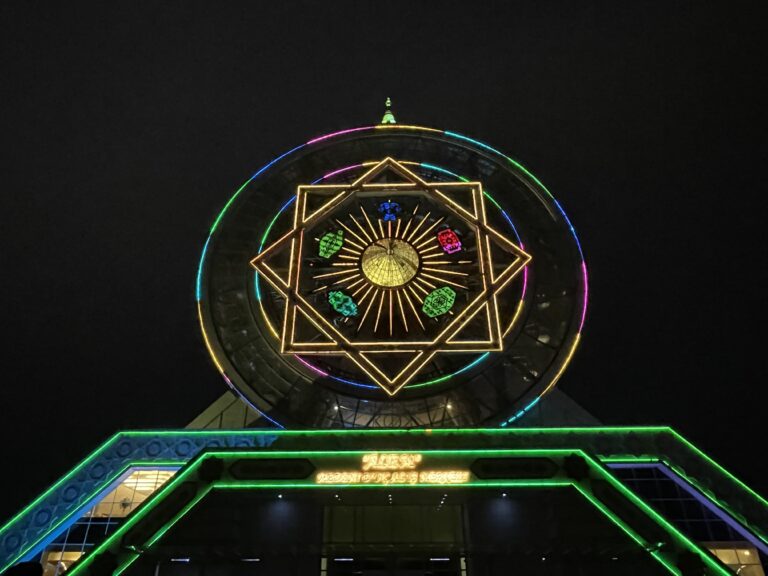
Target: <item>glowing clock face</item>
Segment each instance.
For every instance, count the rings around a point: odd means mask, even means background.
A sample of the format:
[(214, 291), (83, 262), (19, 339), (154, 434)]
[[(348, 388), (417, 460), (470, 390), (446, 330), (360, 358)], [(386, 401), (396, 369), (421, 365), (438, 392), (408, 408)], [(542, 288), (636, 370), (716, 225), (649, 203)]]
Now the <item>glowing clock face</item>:
[(285, 300), (285, 312), (280, 328), (282, 353), (345, 357), (390, 395), (394, 395), (437, 355), (454, 352), (469, 353), (501, 350), (503, 337), (497, 297), (532, 258), (529, 254), (487, 223), (482, 186), (479, 182), (427, 182), (399, 163), (387, 157), (351, 184), (299, 186), (296, 197), (293, 228), (256, 256), (251, 263)]

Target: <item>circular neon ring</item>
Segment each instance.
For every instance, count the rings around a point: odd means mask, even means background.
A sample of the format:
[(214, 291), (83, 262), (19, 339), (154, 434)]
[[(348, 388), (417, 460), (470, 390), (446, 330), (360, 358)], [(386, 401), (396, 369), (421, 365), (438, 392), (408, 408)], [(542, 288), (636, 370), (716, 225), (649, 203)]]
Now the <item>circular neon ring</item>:
[[(200, 325), (205, 343), (215, 365), (233, 391), (235, 388), (214, 352), (205, 329), (201, 305), (202, 275), (208, 247), (212, 236), (229, 207), (250, 182), (268, 169), (272, 165), (304, 147), (338, 136), (356, 132), (383, 129), (411, 130), (438, 133), (474, 144), (506, 160), (532, 180), (548, 195), (560, 212), (571, 232), (581, 259), (583, 302), (579, 326), (571, 347), (562, 365), (548, 386), (538, 394), (536, 398), (522, 409), (501, 424), (502, 427), (507, 426), (529, 411), (557, 382), (572, 358), (578, 346), (585, 322), (589, 288), (587, 268), (582, 248), (574, 227), (560, 204), (542, 182), (518, 162), (492, 147), (482, 142), (454, 132), (419, 126), (393, 124), (395, 125), (375, 125), (348, 129), (321, 136), (299, 145), (277, 157), (257, 170), (247, 181), (242, 184), (227, 202), (212, 224), (201, 254), (196, 280), (196, 297)], [(283, 426), (260, 410), (243, 396), (238, 394), (242, 398), (258, 413), (281, 428)]]
[[(407, 385), (403, 388), (410, 389), (420, 388), (444, 382), (459, 374), (468, 371), (490, 355), (486, 352), (452, 373), (424, 382)], [(306, 367), (318, 374), (349, 385), (369, 389), (379, 389), (377, 385), (345, 379), (326, 372), (322, 370), (299, 355), (293, 355), (297, 360)], [(292, 196), (278, 211), (272, 219), (261, 239), (258, 254), (262, 251), (272, 228), (281, 214), (294, 202), (296, 196)], [(513, 222), (509, 216), (487, 190), (483, 190), (484, 194), (502, 214), (510, 226), (520, 246), (524, 249), (522, 241)], [(347, 166), (328, 173), (312, 182), (314, 184), (321, 182), (339, 174), (352, 170), (375, 164), (375, 162), (363, 162), (365, 163)], [(429, 170), (440, 172), (463, 181), (468, 181), (468, 179), (438, 166), (410, 161), (402, 161), (403, 164), (420, 166)], [(526, 266), (523, 271), (523, 285), (520, 302), (506, 331), (505, 335), (510, 331), (521, 311), (526, 291), (528, 270)], [(276, 335), (274, 328), (269, 320), (261, 302), (259, 275), (255, 272), (254, 277), (256, 295), (262, 314), (272, 333)]]

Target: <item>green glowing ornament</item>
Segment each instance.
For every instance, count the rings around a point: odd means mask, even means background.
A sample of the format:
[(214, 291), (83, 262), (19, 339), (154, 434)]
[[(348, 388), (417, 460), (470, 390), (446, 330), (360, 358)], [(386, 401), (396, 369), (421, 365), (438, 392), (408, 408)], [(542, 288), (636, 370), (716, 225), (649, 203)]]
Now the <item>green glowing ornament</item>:
[(380, 124), (396, 124), (396, 120), (394, 115), (391, 109), (391, 100), (388, 96), (385, 103), (386, 109)]
[(358, 312), (357, 306), (353, 299), (348, 295), (338, 290), (328, 292), (328, 299), (329, 303), (334, 310), (346, 317), (357, 316)]
[(328, 232), (321, 237), (319, 244), (319, 248), (318, 252), (320, 257), (325, 258), (330, 258), (343, 247), (344, 239), (342, 230), (338, 230), (333, 232)]
[(443, 286), (432, 291), (425, 299), (422, 308), (423, 312), (430, 318), (434, 318), (448, 312), (452, 307), (455, 301), (456, 293), (451, 287)]

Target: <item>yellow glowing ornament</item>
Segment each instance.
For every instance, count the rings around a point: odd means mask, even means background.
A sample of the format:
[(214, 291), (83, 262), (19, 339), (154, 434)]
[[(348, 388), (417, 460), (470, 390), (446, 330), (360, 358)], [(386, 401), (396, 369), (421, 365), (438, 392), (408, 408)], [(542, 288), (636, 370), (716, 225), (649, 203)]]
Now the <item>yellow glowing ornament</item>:
[(419, 264), (419, 257), (416, 249), (407, 242), (398, 239), (384, 238), (368, 246), (362, 255), (362, 272), (374, 284), (387, 288), (402, 286), (406, 284), (416, 275)]

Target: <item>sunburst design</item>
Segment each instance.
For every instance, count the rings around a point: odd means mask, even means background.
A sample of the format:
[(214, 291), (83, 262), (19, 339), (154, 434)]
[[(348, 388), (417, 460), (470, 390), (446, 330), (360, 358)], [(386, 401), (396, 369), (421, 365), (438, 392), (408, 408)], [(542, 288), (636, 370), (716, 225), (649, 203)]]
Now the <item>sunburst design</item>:
[(475, 182), (427, 182), (391, 158), (383, 159), (351, 184), (298, 186), (293, 227), (252, 260), (252, 264), (284, 299), (285, 307), (281, 333), (281, 353), (345, 355), (390, 395), (394, 395), (439, 353), (494, 351), (503, 348), (497, 296), (532, 258), (487, 222), (481, 183)]
[[(356, 309), (362, 309), (362, 313), (347, 316), (359, 316), (355, 331), (359, 333), (369, 319), (373, 322), (373, 331), (377, 334), (388, 329), (389, 336), (393, 336), (398, 325), (407, 334), (412, 326), (425, 331), (424, 320), (447, 313), (453, 315), (449, 307), (431, 315), (423, 309), (426, 296), (447, 286), (469, 290), (459, 279), (470, 275), (460, 269), (474, 263), (471, 259), (446, 259), (446, 254), (439, 251), (434, 230), (444, 222), (445, 217), (440, 217), (425, 225), (430, 217), (430, 213), (419, 214), (418, 202), (404, 224), (400, 218), (390, 219), (386, 223), (381, 219), (372, 220), (365, 208), (360, 206), (362, 221), (350, 213), (346, 222), (337, 218), (336, 223), (359, 243), (349, 242), (353, 247), (342, 247), (330, 263), (331, 267), (340, 269), (313, 275), (314, 280), (332, 282), (316, 288), (314, 292), (336, 293), (339, 288), (346, 290)], [(323, 237), (339, 237), (341, 230), (327, 233)], [(322, 256), (325, 251), (322, 245), (317, 252)], [(391, 198), (384, 204), (392, 206)]]

